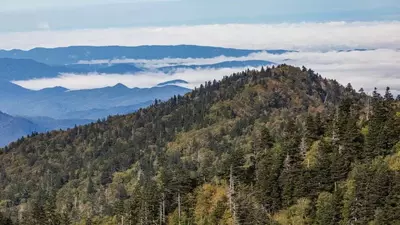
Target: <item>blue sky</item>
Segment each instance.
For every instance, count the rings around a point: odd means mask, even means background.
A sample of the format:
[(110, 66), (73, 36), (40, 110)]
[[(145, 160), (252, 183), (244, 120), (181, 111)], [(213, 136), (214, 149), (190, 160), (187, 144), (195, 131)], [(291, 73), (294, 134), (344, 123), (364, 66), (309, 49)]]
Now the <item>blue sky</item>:
[(400, 20), (400, 4), (398, 0), (299, 0), (185, 0), (60, 0), (0, 0), (0, 21), (8, 21), (0, 23), (0, 32), (30, 31), (47, 29), (54, 30), (67, 30), (95, 28), (164, 26), (235, 23), (282, 23), (341, 21), (381, 21)]

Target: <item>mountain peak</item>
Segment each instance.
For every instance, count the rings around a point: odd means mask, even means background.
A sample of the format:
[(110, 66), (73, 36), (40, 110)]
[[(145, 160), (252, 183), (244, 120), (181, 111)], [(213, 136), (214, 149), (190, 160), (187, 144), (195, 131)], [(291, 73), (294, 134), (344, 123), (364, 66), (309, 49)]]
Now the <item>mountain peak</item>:
[(184, 80), (180, 79), (174, 79), (176, 80), (172, 80), (164, 82), (157, 84), (157, 86), (161, 86), (172, 85), (187, 84), (188, 84), (188, 82)]
[(54, 92), (65, 92), (69, 90), (70, 89), (68, 89), (64, 87), (58, 86), (54, 86), (56, 87), (46, 88), (45, 88), (39, 91)]
[(117, 84), (112, 87), (112, 88), (121, 89), (129, 89), (127, 86), (121, 83), (117, 83)]

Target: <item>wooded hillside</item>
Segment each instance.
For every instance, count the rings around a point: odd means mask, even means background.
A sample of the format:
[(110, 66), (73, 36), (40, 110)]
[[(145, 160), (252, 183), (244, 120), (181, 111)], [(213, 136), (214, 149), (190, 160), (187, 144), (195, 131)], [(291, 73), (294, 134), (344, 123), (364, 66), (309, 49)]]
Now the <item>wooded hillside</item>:
[(393, 97), (388, 88), (382, 97), (376, 90), (371, 97), (361, 91), (357, 92), (349, 85), (345, 87), (332, 80), (325, 79), (310, 69), (282, 65), (277, 67), (234, 74), (219, 81), (208, 82), (184, 96), (176, 96), (165, 102), (157, 101), (151, 106), (129, 115), (111, 117), (105, 120), (68, 130), (31, 135), (12, 144), (0, 152), (0, 224), (144, 224), (297, 224), (329, 225), (334, 224), (400, 224), (400, 102)]

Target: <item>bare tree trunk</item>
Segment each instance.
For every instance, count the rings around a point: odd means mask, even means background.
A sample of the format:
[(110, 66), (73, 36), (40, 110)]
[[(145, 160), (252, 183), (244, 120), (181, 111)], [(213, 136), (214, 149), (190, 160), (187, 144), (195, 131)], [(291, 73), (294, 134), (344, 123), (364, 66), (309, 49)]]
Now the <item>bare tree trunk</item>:
[(371, 99), (368, 95), (367, 97), (368, 98), (367, 105), (367, 111), (366, 120), (369, 121), (370, 111), (370, 105)]
[(160, 225), (162, 225), (163, 218), (162, 213), (162, 202), (160, 202), (159, 213), (159, 221)]
[(328, 99), (329, 94), (328, 93), (325, 97), (324, 102), (325, 105)]
[(179, 221), (179, 225), (181, 225), (181, 200), (180, 193), (178, 193), (178, 213)]
[(167, 223), (166, 222), (165, 213), (165, 193), (163, 193), (163, 199), (162, 206), (162, 210), (163, 224)]
[(233, 167), (231, 164), (230, 171), (230, 181), (228, 195), (229, 199), (229, 203), (230, 211), (232, 215), (233, 219), (233, 224), (235, 225), (239, 225), (239, 223), (237, 219), (236, 206), (236, 205), (233, 198), (234, 198), (235, 191), (234, 186), (233, 168)]

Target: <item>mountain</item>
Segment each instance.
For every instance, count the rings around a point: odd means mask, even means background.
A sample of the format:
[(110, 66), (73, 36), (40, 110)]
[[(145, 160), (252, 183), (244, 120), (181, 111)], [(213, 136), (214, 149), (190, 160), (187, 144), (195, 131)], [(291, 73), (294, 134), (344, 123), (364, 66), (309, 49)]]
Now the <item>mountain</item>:
[(16, 80), (24, 80), (37, 78), (54, 77), (58, 76), (61, 73), (76, 73), (81, 72), (77, 70), (61, 66), (51, 66), (41, 63), (35, 61), (30, 59), (20, 59), (4, 58), (0, 58), (0, 79), (9, 81)]
[(26, 89), (20, 86), (6, 80), (1, 80), (0, 78), (0, 97), (4, 98), (8, 96), (15, 96), (28, 95), (32, 93), (33, 91)]
[[(66, 73), (77, 74), (99, 73), (100, 74), (136, 74), (136, 73), (149, 71), (154, 72), (154, 69), (142, 68), (130, 63), (104, 64), (73, 64), (61, 66), (52, 66), (29, 59), (0, 58), (0, 79), (5, 81), (28, 80), (40, 78), (54, 78)], [(227, 61), (214, 64), (198, 65), (178, 65), (159, 68), (158, 71), (170, 73), (180, 69), (212, 69), (231, 68), (258, 67), (275, 64), (273, 62), (258, 60), (248, 60), (246, 61)]]
[(47, 117), (31, 117), (27, 118), (16, 116), (12, 116), (4, 113), (0, 111), (0, 146), (3, 147), (7, 145), (11, 142), (25, 136), (30, 135), (35, 132), (45, 132), (53, 130), (65, 129), (72, 128), (76, 125), (82, 125), (91, 123), (93, 120), (74, 119), (58, 120)]
[(274, 65), (275, 63), (269, 61), (259, 60), (247, 60), (245, 61), (227, 61), (214, 64), (194, 65), (183, 65), (171, 66), (159, 68), (159, 70), (167, 73), (174, 72), (179, 69), (212, 69), (231, 68), (235, 68), (256, 67), (260, 67), (270, 65)]
[(136, 73), (141, 72), (144, 70), (140, 68), (139, 68), (134, 65), (130, 64), (115, 64), (108, 67), (99, 69), (97, 71), (98, 73), (115, 74), (132, 74)]
[(400, 102), (394, 100), (389, 88), (383, 97), (375, 91), (372, 96), (356, 92), (349, 84), (345, 87), (333, 80), (326, 79), (310, 70), (281, 65), (259, 71), (249, 70), (226, 77), (218, 82), (210, 82), (184, 95), (175, 96), (168, 101), (155, 103), (132, 114), (110, 117), (106, 120), (64, 131), (54, 131), (44, 134), (37, 134), (9, 145), (0, 156), (0, 213), (26, 224), (46, 224), (50, 221), (55, 224), (195, 224), (388, 224), (399, 224), (400, 160)]
[[(1, 110), (12, 115), (19, 115), (25, 117), (49, 117), (57, 119), (74, 119), (78, 118), (87, 119), (93, 119), (104, 118), (110, 115), (123, 114), (123, 113), (132, 112), (138, 108), (150, 105), (156, 99), (165, 100), (174, 95), (184, 94), (191, 90), (186, 88), (172, 85), (158, 86), (150, 88), (129, 88), (122, 84), (118, 84), (112, 87), (84, 90), (71, 91), (62, 87), (48, 88), (37, 91), (28, 90), (14, 84), (7, 82), (0, 82), (0, 86), (8, 87), (7, 91), (0, 90), (0, 100)], [(80, 116), (74, 115), (75, 112)]]
[[(48, 117), (27, 117), (25, 118), (38, 126), (38, 132), (46, 132), (54, 130), (60, 130), (58, 129), (66, 130), (75, 126), (83, 125), (88, 124), (95, 121), (94, 120), (86, 119), (55, 119)], [(99, 116), (98, 118), (94, 118), (96, 119), (100, 118)], [(76, 117), (79, 118), (79, 116)]]
[(4, 146), (11, 142), (28, 134), (39, 131), (39, 126), (26, 119), (22, 118), (13, 117), (7, 114), (0, 112), (0, 146)]
[[(51, 65), (58, 65), (73, 64), (82, 61), (120, 59), (153, 59), (176, 58), (211, 58), (219, 56), (236, 57), (246, 56), (252, 53), (260, 52), (263, 50), (248, 50), (214, 47), (189, 45), (161, 46), (154, 45), (152, 46), (138, 46), (134, 47), (116, 46), (101, 46), (97, 47), (87, 46), (77, 46), (57, 48), (36, 48), (28, 51), (18, 50), (12, 50), (8, 51), (4, 50), (0, 50), (0, 58), (31, 59), (43, 63)], [(274, 54), (282, 54), (289, 51), (283, 50), (268, 50), (269, 53)]]
[(157, 84), (157, 86), (161, 86), (172, 85), (187, 84), (190, 84), (187, 81), (179, 79), (175, 79), (177, 80), (172, 80), (164, 82)]
[(85, 118), (89, 119), (94, 120), (105, 118), (111, 115), (122, 115), (132, 113), (136, 111), (141, 108), (144, 108), (152, 104), (155, 101), (146, 101), (148, 102), (143, 102), (138, 104), (125, 106), (113, 107), (104, 109), (100, 109), (96, 108), (88, 110), (82, 111), (73, 111), (65, 114), (60, 117), (67, 118)]

